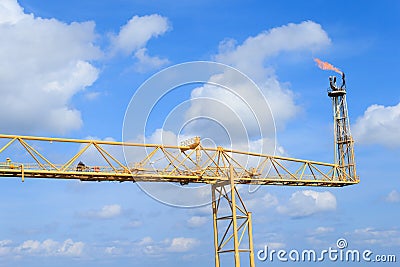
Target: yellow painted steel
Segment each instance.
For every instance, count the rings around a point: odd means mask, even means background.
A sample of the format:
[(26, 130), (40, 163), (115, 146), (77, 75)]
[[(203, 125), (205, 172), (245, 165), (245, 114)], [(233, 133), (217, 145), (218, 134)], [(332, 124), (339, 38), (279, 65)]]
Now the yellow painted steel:
[(235, 196), (236, 190), (234, 180), (234, 172), (232, 164), (230, 167), (230, 186), (231, 194), (232, 214), (233, 229), (234, 247), (234, 253), (235, 265), (236, 267), (240, 267), (239, 243), (238, 233), (237, 216), (237, 215), (236, 194)]
[[(216, 266), (221, 266), (221, 254), (233, 254), (234, 266), (238, 267), (242, 265), (240, 255), (244, 253), (248, 253), (250, 267), (255, 267), (254, 254), (251, 213), (248, 212), (236, 186), (235, 182), (235, 173), (232, 165), (230, 168), (230, 180), (224, 183), (219, 183), (215, 185), (212, 185), (212, 200), (214, 231), (214, 246), (215, 262)], [(227, 215), (226, 210), (230, 210)]]
[[(20, 145), (19, 149), (25, 150), (29, 156), (25, 162), (0, 163), (0, 177), (16, 177), (35, 178), (78, 179), (83, 181), (156, 182), (205, 183), (212, 184), (229, 181), (229, 166), (234, 167), (234, 184), (273, 185), (302, 186), (316, 186), (339, 187), (359, 183), (358, 177), (354, 177), (340, 165), (306, 160), (226, 149), (220, 148), (204, 148), (199, 142), (195, 148), (188, 146), (169, 146), (158, 144), (125, 143), (121, 142), (40, 137), (28, 136), (6, 135), (0, 134), (0, 140), (5, 140), (6, 144), (0, 148), (0, 158), (12, 157), (11, 145)], [(79, 150), (64, 163), (56, 163), (35, 148), (33, 148), (47, 142), (52, 143), (72, 143), (80, 145)], [(149, 151), (145, 157), (134, 162), (132, 167), (126, 165), (105, 147), (111, 146), (121, 148), (144, 148)], [(75, 163), (92, 147), (99, 157), (104, 160), (106, 166), (86, 166), (85, 170), (77, 171)], [(152, 164), (157, 161), (158, 167)]]
[(254, 254), (253, 234), (252, 225), (252, 213), (250, 212), (247, 213), (248, 219), (248, 229), (249, 247), (249, 257), (250, 267), (255, 267)]
[[(217, 193), (216, 186), (217, 185), (212, 185), (212, 203), (213, 219), (213, 223), (214, 243), (214, 249), (215, 263), (215, 267), (220, 267), (219, 247), (219, 240), (218, 235), (219, 237), (218, 228), (218, 214), (217, 216), (218, 208), (219, 208), (217, 204), (216, 191)], [(219, 204), (219, 200), (218, 198), (218, 202)]]

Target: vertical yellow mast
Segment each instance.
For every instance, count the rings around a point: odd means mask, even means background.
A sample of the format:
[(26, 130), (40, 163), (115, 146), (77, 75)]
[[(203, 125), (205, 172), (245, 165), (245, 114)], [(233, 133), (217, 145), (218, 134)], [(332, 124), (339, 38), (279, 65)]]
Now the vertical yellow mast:
[[(237, 175), (232, 164), (229, 167), (229, 183), (226, 182), (212, 185), (212, 202), (213, 218), (215, 266), (220, 267), (221, 265), (228, 266), (225, 264), (221, 264), (221, 256), (229, 254), (233, 255), (234, 263), (234, 267), (246, 266), (255, 267), (253, 242), (251, 213), (247, 210), (235, 184), (235, 179)], [(248, 254), (248, 263), (242, 264), (241, 259), (241, 254)]]
[(356, 168), (354, 156), (354, 142), (350, 130), (350, 124), (348, 116), (347, 104), (346, 99), (346, 92), (345, 75), (342, 71), (342, 84), (339, 88), (336, 84), (336, 77), (334, 76), (329, 77), (330, 83), (330, 88), (328, 92), (328, 96), (332, 99), (333, 110), (334, 120), (334, 125), (335, 159), (335, 163), (340, 167), (340, 172), (339, 177), (346, 181), (350, 177), (356, 177)]

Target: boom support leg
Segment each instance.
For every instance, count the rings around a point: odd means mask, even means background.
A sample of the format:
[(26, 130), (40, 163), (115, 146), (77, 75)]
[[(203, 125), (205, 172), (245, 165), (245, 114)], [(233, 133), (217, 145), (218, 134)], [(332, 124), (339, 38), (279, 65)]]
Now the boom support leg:
[[(357, 181), (358, 179), (356, 173), (356, 167), (354, 155), (354, 142), (351, 135), (350, 129), (350, 125), (347, 106), (346, 96), (346, 92), (344, 84), (339, 88), (333, 86), (334, 90), (328, 92), (328, 96), (332, 99), (334, 122), (335, 159), (335, 164), (339, 165), (340, 171), (339, 175), (339, 180), (346, 181)], [(342, 75), (343, 80), (344, 82), (344, 73)]]
[(234, 259), (235, 267), (241, 267), (241, 262), (240, 255), (243, 253), (248, 253), (249, 257), (248, 266), (255, 267), (253, 242), (252, 235), (252, 224), (251, 213), (247, 211), (239, 192), (234, 182), (234, 170), (232, 166), (230, 168), (229, 183), (219, 184), (212, 185), (212, 204), (213, 214), (214, 236), (215, 262), (215, 267), (221, 267), (221, 254), (226, 254), (233, 253)]

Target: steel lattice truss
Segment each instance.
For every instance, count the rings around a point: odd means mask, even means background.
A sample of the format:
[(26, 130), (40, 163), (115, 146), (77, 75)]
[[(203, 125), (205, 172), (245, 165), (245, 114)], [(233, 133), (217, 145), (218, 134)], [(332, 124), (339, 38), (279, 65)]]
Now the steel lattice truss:
[[(195, 183), (201, 183), (214, 184), (222, 182), (229, 183), (229, 167), (233, 166), (234, 184), (271, 185), (302, 186), (320, 186), (339, 187), (359, 183), (358, 177), (352, 177), (338, 165), (334, 164), (233, 150), (220, 147), (214, 148), (204, 148), (200, 143), (200, 138), (194, 138), (178, 146), (172, 146), (157, 144), (147, 144), (106, 141), (54, 138), (10, 135), (0, 135), (0, 162), (0, 176), (5, 177), (71, 179), (76, 179), (84, 181), (178, 182), (182, 184)], [(66, 146), (77, 146), (76, 150), (65, 160), (61, 164), (42, 152), (43, 148), (47, 145), (57, 143)], [(97, 158), (96, 164), (77, 167), (77, 163), (90, 151), (90, 155), (96, 154)], [(16, 152), (21, 156), (15, 161), (11, 159)]]

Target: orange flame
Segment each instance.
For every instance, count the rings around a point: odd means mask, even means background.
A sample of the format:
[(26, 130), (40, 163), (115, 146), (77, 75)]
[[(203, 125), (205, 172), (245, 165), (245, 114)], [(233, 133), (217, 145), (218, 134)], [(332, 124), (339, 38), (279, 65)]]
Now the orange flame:
[(315, 58), (314, 59), (314, 60), (317, 64), (320, 69), (325, 70), (331, 70), (336, 72), (340, 74), (342, 74), (342, 71), (339, 69), (330, 64), (330, 63), (319, 60), (321, 59)]

